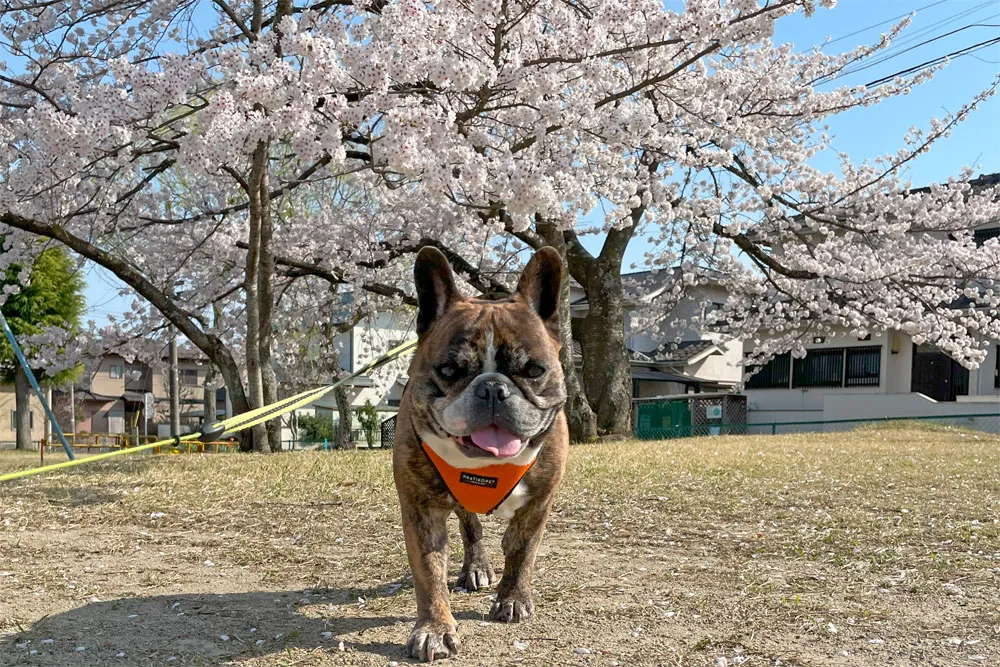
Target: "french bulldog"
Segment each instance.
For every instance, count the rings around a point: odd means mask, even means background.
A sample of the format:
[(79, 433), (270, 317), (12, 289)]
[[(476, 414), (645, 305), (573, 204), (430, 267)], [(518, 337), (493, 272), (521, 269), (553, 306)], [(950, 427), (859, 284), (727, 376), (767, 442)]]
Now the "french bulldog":
[(457, 655), (459, 647), (458, 629), (449, 604), (447, 519), (453, 511), (458, 516), (464, 549), (463, 564), (455, 586), (470, 591), (481, 590), (498, 582), (483, 544), (483, 529), (477, 513), (490, 513), (510, 521), (501, 541), (505, 562), (490, 615), (492, 621), (520, 622), (533, 616), (531, 581), (535, 558), (566, 462), (569, 437), (564, 411), (566, 392), (559, 357), (560, 344), (558, 303), (563, 274), (562, 260), (554, 248), (541, 248), (526, 265), (513, 296), (499, 301), (469, 298), (458, 292), (450, 264), (441, 252), (428, 246), (418, 253), (413, 271), (418, 301), (417, 329), (418, 343), (400, 405), (393, 456), (393, 473), (401, 509), (404, 540), (416, 590), (417, 620), (406, 647), (410, 657), (425, 662)]

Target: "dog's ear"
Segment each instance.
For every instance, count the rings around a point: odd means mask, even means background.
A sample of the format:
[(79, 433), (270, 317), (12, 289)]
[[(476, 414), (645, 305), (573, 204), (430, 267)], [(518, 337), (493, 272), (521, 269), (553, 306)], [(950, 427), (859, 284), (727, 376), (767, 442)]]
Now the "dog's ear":
[(453, 272), (447, 258), (436, 248), (428, 246), (421, 249), (416, 258), (414, 269), (414, 279), (418, 300), (417, 334), (422, 335), (428, 331), (432, 325), (460, 296), (456, 288)]
[(557, 250), (549, 246), (539, 249), (528, 263), (518, 281), (517, 292), (540, 317), (554, 336), (559, 337), (559, 301), (564, 274), (562, 258)]

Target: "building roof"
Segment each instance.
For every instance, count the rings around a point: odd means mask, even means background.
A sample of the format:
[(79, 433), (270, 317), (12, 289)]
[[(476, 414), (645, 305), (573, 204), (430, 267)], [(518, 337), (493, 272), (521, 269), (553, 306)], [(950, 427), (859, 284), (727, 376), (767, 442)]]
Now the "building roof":
[(711, 351), (718, 346), (713, 340), (698, 340), (694, 341), (683, 341), (679, 343), (668, 343), (647, 354), (655, 361), (661, 363), (686, 363), (703, 354)]

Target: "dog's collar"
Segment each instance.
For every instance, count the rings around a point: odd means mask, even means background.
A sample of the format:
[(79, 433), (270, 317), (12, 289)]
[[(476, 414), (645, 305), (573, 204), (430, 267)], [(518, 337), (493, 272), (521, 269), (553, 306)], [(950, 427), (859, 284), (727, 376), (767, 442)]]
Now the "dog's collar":
[(537, 457), (525, 464), (501, 463), (470, 469), (457, 468), (448, 463), (442, 458), (425, 442), (421, 441), (422, 448), (458, 503), (470, 512), (480, 514), (490, 514), (504, 502), (534, 463)]

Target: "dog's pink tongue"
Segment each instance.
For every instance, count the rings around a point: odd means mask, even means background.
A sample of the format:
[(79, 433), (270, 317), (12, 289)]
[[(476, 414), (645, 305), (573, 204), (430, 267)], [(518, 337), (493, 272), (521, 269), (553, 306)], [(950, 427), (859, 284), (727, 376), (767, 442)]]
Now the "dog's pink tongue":
[(473, 432), (470, 436), (473, 442), (480, 448), (491, 453), (497, 457), (506, 457), (515, 455), (521, 450), (522, 442), (517, 436), (491, 425)]

